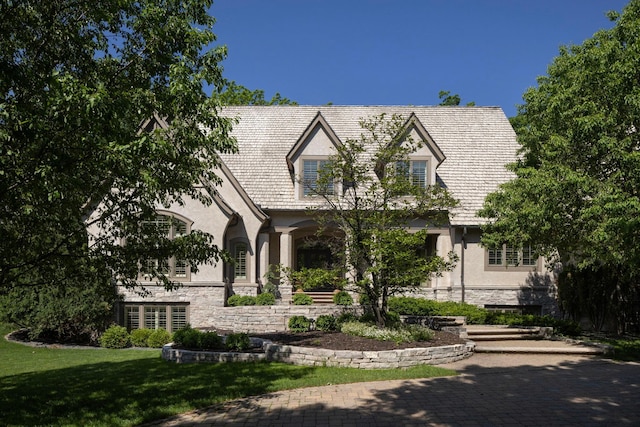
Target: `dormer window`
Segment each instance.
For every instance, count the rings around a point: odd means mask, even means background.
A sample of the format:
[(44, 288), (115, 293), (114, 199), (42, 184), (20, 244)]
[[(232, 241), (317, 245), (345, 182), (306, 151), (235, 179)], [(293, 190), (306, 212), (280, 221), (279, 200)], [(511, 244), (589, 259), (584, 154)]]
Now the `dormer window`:
[(412, 185), (417, 186), (422, 188), (426, 188), (429, 182), (428, 177), (428, 171), (427, 160), (406, 160), (396, 162), (396, 175), (401, 176), (410, 181)]
[(325, 159), (305, 159), (303, 162), (303, 175), (302, 179), (303, 193), (304, 197), (316, 195), (333, 195), (335, 191), (335, 186), (333, 181), (328, 176), (329, 161)]

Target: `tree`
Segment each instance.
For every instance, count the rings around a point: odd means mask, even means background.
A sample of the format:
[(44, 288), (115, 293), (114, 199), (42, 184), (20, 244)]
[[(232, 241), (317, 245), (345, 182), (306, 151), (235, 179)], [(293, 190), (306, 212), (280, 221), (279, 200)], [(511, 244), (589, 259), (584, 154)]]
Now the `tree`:
[(621, 16), (610, 12), (609, 17), (616, 23), (613, 29), (600, 31), (579, 46), (561, 47), (559, 55), (548, 68), (548, 75), (538, 78), (538, 86), (526, 91), (516, 117), (511, 120), (522, 146), (520, 160), (510, 166), (517, 176), (488, 197), (480, 214), (490, 219), (482, 241), (487, 245), (532, 243), (540, 254), (546, 255), (553, 263), (583, 270), (602, 270), (601, 277), (611, 277), (610, 272), (618, 272), (615, 276), (624, 292), (609, 293), (617, 313), (629, 312), (637, 295), (637, 286), (625, 286), (630, 282), (638, 283), (640, 259), (640, 138), (638, 133), (640, 112), (640, 68), (637, 63), (640, 46), (640, 1), (633, 0), (625, 8)]
[[(217, 115), (218, 101), (203, 92), (203, 82), (220, 91), (225, 83), (218, 63), (226, 57), (226, 48), (209, 46), (215, 41), (212, 17), (207, 14), (211, 0), (102, 0), (57, 0), (37, 1), (1, 2), (0, 9), (0, 139), (0, 295), (24, 295), (30, 292), (13, 292), (21, 287), (59, 288), (61, 296), (69, 282), (50, 272), (73, 271), (80, 261), (86, 268), (103, 270), (126, 286), (135, 286), (139, 267), (150, 258), (180, 257), (195, 270), (199, 263), (215, 262), (221, 255), (211, 236), (198, 231), (169, 241), (162, 228), (140, 227), (141, 222), (153, 223), (156, 206), (183, 202), (188, 196), (209, 204), (211, 198), (199, 187), (219, 182), (214, 172), (219, 162), (217, 152), (234, 152), (235, 144), (229, 133), (232, 122)], [(168, 288), (174, 286), (158, 268), (152, 274)], [(94, 239), (87, 239), (87, 227), (104, 231)], [(102, 286), (112, 286), (102, 273), (95, 274)], [(167, 126), (155, 126), (147, 120), (153, 118)]]
[[(460, 105), (461, 101), (461, 97), (457, 94), (450, 95), (450, 91), (440, 91), (438, 96), (441, 101), (439, 105), (442, 106), (456, 106)], [(470, 102), (465, 105), (470, 106), (474, 106), (476, 102)]]
[(227, 81), (222, 90), (217, 96), (221, 105), (296, 105), (298, 103), (287, 98), (283, 98), (280, 93), (276, 93), (268, 102), (265, 98), (264, 90), (257, 89), (253, 91), (241, 85), (239, 85), (234, 81)]
[[(321, 233), (333, 228), (339, 229), (343, 240), (341, 254), (347, 270), (353, 273), (354, 284), (375, 316), (378, 325), (384, 327), (387, 315), (387, 301), (390, 296), (414, 289), (433, 275), (452, 268), (455, 259), (452, 253), (447, 259), (434, 254), (426, 254), (427, 230), (423, 225), (436, 225), (448, 222), (448, 212), (457, 203), (445, 189), (437, 185), (428, 186), (409, 170), (409, 155), (423, 146), (424, 141), (414, 141), (407, 130), (408, 123), (399, 116), (387, 117), (383, 115), (360, 121), (364, 132), (359, 139), (346, 139), (319, 172), (319, 176), (310, 191), (323, 201), (311, 210), (322, 226)], [(413, 232), (408, 228), (417, 222), (421, 231)], [(335, 193), (337, 183), (342, 183), (342, 191)]]

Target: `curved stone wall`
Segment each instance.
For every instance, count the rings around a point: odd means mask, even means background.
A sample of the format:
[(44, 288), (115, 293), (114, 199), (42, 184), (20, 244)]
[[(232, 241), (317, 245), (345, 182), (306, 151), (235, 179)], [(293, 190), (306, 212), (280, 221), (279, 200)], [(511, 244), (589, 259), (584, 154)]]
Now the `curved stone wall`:
[(174, 349), (171, 344), (163, 346), (162, 353), (163, 359), (180, 363), (207, 362), (214, 363), (267, 360), (306, 366), (321, 366), (348, 367), (364, 369), (375, 369), (402, 368), (425, 364), (434, 365), (453, 362), (472, 356), (475, 344), (471, 343), (435, 347), (402, 349), (383, 351), (347, 351), (322, 349), (275, 344), (264, 339), (262, 346), (264, 353), (246, 353), (197, 351)]

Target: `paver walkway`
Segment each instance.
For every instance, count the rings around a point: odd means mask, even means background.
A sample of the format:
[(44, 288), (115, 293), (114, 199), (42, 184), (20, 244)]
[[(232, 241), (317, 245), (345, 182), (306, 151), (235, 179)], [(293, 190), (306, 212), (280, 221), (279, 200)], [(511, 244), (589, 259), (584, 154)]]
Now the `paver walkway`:
[(461, 375), (453, 377), (361, 383), (292, 390), (232, 401), (225, 404), (185, 414), (153, 424), (157, 426), (395, 426), (464, 426), (640, 426), (640, 364), (616, 362), (591, 356), (568, 355), (496, 354), (475, 354), (471, 359), (440, 366), (456, 369)]

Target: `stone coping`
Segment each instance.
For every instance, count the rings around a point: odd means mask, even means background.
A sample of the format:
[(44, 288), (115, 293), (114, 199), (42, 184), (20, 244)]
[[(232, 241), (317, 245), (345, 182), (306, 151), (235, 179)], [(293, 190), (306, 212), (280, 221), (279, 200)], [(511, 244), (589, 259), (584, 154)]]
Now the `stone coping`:
[(253, 346), (261, 347), (263, 352), (250, 353), (215, 351), (196, 351), (173, 348), (172, 344), (165, 345), (162, 349), (162, 356), (164, 360), (180, 363), (214, 363), (239, 362), (273, 361), (306, 366), (318, 366), (349, 367), (363, 369), (377, 369), (404, 368), (424, 364), (433, 365), (449, 363), (467, 358), (473, 355), (475, 344), (471, 342), (460, 344), (435, 347), (401, 349), (381, 351), (361, 351), (335, 350), (275, 344), (270, 341), (257, 338), (251, 338)]

